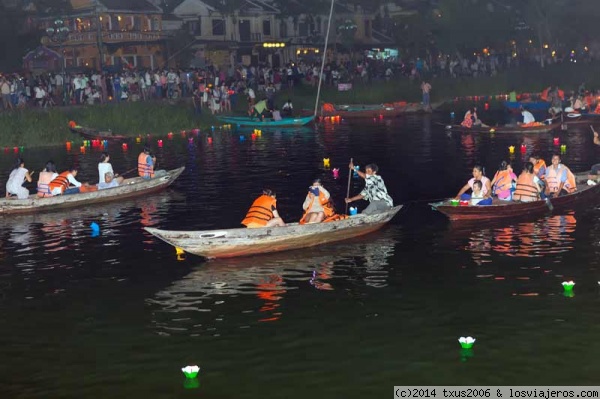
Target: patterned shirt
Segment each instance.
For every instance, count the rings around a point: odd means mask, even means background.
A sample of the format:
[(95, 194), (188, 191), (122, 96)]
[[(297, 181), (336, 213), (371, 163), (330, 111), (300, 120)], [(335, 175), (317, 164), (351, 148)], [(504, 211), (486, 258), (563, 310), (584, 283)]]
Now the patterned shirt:
[(387, 189), (382, 178), (378, 175), (366, 175), (365, 180), (365, 187), (360, 194), (368, 201), (378, 201), (376, 200), (384, 201), (391, 207), (393, 206), (393, 202), (392, 198), (388, 195)]

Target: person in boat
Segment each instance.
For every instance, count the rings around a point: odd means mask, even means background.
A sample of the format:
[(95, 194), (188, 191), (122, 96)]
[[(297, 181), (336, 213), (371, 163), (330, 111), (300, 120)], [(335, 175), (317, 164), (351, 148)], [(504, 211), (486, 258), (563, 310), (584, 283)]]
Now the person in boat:
[(25, 164), (23, 158), (17, 158), (14, 166), (9, 176), (8, 180), (6, 184), (6, 197), (8, 198), (12, 195), (16, 195), (18, 199), (27, 199), (29, 195), (29, 190), (22, 186), (25, 181), (32, 182), (32, 176), (34, 172), (30, 172), (25, 168)]
[(40, 197), (48, 197), (52, 196), (51, 191), (49, 185), (51, 181), (55, 179), (58, 175), (54, 162), (50, 160), (46, 164), (44, 170), (40, 173), (37, 185), (37, 195)]
[(304, 213), (300, 221), (300, 224), (320, 223), (326, 218), (333, 216), (335, 213), (330, 201), (330, 194), (321, 184), (321, 179), (315, 179), (310, 187), (304, 202), (303, 205)]
[(466, 112), (462, 122), (461, 121), (461, 126), (469, 128), (474, 127), (489, 127), (489, 126), (485, 124), (478, 118), (477, 111), (477, 107), (472, 107), (474, 108), (471, 108)]
[(546, 163), (539, 155), (533, 154), (529, 159), (533, 166), (533, 171), (534, 175), (538, 178), (540, 187), (541, 187), (543, 193), (545, 186)]
[[(553, 87), (549, 93), (549, 100), (551, 104), (551, 106), (548, 112), (554, 117), (562, 112), (562, 100), (558, 87)], [(564, 99), (564, 95), (563, 93), (563, 97)]]
[(293, 105), (291, 100), (289, 99), (283, 104), (282, 108), (281, 113), (283, 117), (291, 117), (293, 114)]
[(278, 108), (279, 107), (275, 107), (272, 112), (272, 119), (275, 121), (281, 121), (282, 119), (281, 113), (280, 112)]
[(266, 100), (262, 99), (252, 106), (249, 112), (249, 115), (251, 119), (257, 118), (261, 119), (263, 115), (263, 114), (267, 109), (267, 104)]
[(124, 178), (114, 173), (112, 166), (110, 162), (110, 155), (106, 152), (102, 152), (98, 166), (99, 178), (99, 184), (105, 181), (106, 174), (110, 172), (117, 184), (121, 184), (123, 182)]
[(535, 118), (531, 112), (521, 107), (520, 110), (523, 117), (523, 122), (519, 124), (522, 127), (528, 127), (533, 126), (537, 123), (536, 122)]
[[(85, 191), (92, 191), (88, 189), (89, 185), (87, 182), (83, 184), (75, 179), (78, 173), (78, 167), (71, 167), (70, 169), (59, 174), (56, 178), (52, 180), (49, 184), (50, 191), (52, 196), (59, 195), (63, 195), (76, 194)], [(84, 186), (86, 189), (81, 190)]]
[(556, 154), (552, 156), (552, 164), (546, 170), (545, 180), (546, 184), (545, 193), (548, 198), (566, 195), (576, 191), (576, 181), (575, 177), (568, 167), (562, 164), (561, 161), (560, 155)]
[[(588, 177), (594, 184), (597, 183), (600, 178), (600, 163), (592, 165), (590, 173)], [(598, 132), (590, 125), (591, 130), (592, 128), (593, 134), (593, 143), (596, 145), (600, 145), (600, 138)], [(587, 184), (590, 184), (589, 180)]]
[(517, 102), (517, 94), (515, 90), (511, 90), (509, 94), (509, 102)]
[(98, 183), (98, 190), (100, 190), (117, 187), (119, 186), (121, 182), (116, 178), (112, 172), (106, 172), (105, 175), (104, 181)]
[(472, 190), (474, 182), (478, 180), (481, 181), (482, 185), (483, 198), (486, 199), (491, 198), (492, 189), (490, 180), (483, 173), (483, 168), (479, 165), (475, 165), (472, 172), (472, 177), (461, 189), (455, 197), (455, 199), (468, 200), (471, 198), (471, 195), (465, 194), (468, 190)]
[(532, 162), (526, 162), (523, 170), (517, 180), (517, 185), (512, 197), (513, 201), (528, 202), (536, 201), (540, 199), (540, 193), (542, 192), (542, 188), (540, 185), (540, 180), (534, 172), (534, 166)]
[(492, 191), (499, 199), (504, 200), (511, 200), (511, 190), (513, 187), (513, 183), (516, 183), (517, 177), (512, 168), (511, 164), (503, 160), (499, 169), (496, 173), (491, 183), (492, 187)]
[(470, 201), (470, 205), (478, 205), (480, 201), (482, 201), (484, 198), (482, 187), (483, 187), (482, 183), (480, 180), (476, 180), (473, 184), (473, 188)]
[(156, 157), (152, 153), (149, 147), (145, 146), (143, 150), (138, 157), (138, 175), (143, 178), (148, 179), (155, 177), (154, 169), (156, 162)]
[[(370, 215), (382, 212), (391, 209), (393, 206), (393, 200), (389, 194), (382, 178), (378, 174), (378, 166), (373, 163), (366, 165), (364, 173), (357, 169), (356, 173), (365, 180), (365, 186), (361, 193), (355, 196), (349, 198), (345, 198), (345, 203), (350, 203), (357, 200), (364, 199), (370, 202), (368, 206), (361, 213), (366, 215)], [(351, 173), (355, 170), (353, 162), (350, 162), (349, 167)]]
[(281, 227), (285, 226), (285, 223), (278, 213), (276, 206), (276, 194), (273, 190), (265, 188), (262, 193), (252, 204), (241, 224), (242, 224), (249, 228), (270, 227), (277, 226)]

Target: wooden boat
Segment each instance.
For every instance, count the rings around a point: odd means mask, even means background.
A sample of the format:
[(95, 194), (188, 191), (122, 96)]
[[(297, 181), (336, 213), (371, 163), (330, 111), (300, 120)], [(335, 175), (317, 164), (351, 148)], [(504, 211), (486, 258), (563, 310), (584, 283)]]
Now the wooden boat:
[(269, 119), (260, 120), (258, 119), (253, 119), (249, 117), (221, 116), (217, 119), (225, 123), (235, 125), (261, 128), (278, 127), (300, 127), (308, 124), (315, 118), (312, 116), (301, 117), (295, 118), (283, 118), (282, 120), (276, 121)]
[(67, 195), (62, 195), (44, 198), (40, 198), (36, 194), (30, 195), (28, 199), (8, 199), (4, 198), (0, 199), (0, 215), (17, 214), (36, 212), (50, 211), (72, 207), (79, 207), (93, 204), (126, 199), (144, 195), (164, 189), (174, 182), (181, 174), (186, 167), (180, 167), (180, 168), (168, 171), (160, 170), (156, 172), (156, 176), (151, 179), (145, 179), (138, 177), (127, 179), (118, 187), (90, 192)]
[(120, 135), (116, 135), (111, 131), (101, 131), (93, 129), (80, 126), (70, 127), (71, 132), (79, 135), (86, 139), (93, 140), (101, 140), (118, 141), (122, 141), (128, 139), (124, 136)]
[(246, 256), (303, 248), (344, 240), (373, 232), (379, 229), (393, 218), (402, 207), (401, 205), (375, 215), (356, 215), (343, 220), (332, 222), (301, 225), (297, 223), (289, 224), (284, 227), (258, 228), (238, 228), (221, 230), (199, 231), (170, 231), (147, 227), (145, 229), (151, 234), (172, 245), (192, 254), (209, 258), (222, 258)]
[(440, 104), (433, 105), (426, 109), (421, 103), (412, 103), (400, 102), (390, 104), (375, 104), (377, 105), (362, 104), (336, 105), (327, 103), (322, 106), (320, 115), (325, 117), (338, 116), (345, 119), (348, 119), (396, 117), (405, 114), (430, 112)]
[(506, 219), (528, 215), (548, 212), (552, 210), (570, 209), (581, 204), (600, 200), (600, 183), (589, 187), (586, 182), (588, 173), (576, 174), (577, 184), (577, 191), (571, 194), (550, 199), (546, 201), (542, 200), (530, 202), (504, 201), (494, 199), (492, 205), (486, 206), (458, 206), (454, 205), (448, 200), (436, 203), (431, 203), (432, 208), (444, 214), (452, 221), (474, 221)]
[(519, 101), (515, 102), (507, 101), (503, 103), (505, 107), (512, 111), (519, 111), (521, 107), (530, 111), (546, 111), (550, 108), (551, 104), (545, 101)]
[[(558, 128), (561, 126), (560, 121), (545, 125), (528, 127), (516, 126), (497, 126), (483, 127), (475, 126), (470, 128), (464, 127), (461, 125), (444, 125), (447, 130), (462, 132), (481, 133), (516, 133), (520, 134), (529, 133), (546, 133)], [(443, 125), (442, 123), (438, 123), (439, 125)]]

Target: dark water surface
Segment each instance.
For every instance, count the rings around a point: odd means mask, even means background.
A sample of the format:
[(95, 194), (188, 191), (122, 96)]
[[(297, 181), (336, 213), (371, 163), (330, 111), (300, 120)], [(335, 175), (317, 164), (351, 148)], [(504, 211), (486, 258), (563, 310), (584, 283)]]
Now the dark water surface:
[[(563, 162), (577, 172), (587, 169), (600, 158), (587, 129), (528, 136), (449, 134), (429, 117), (322, 126), (317, 130), (266, 132), (253, 141), (249, 132), (220, 131), (196, 136), (192, 145), (179, 136), (157, 151), (160, 166), (169, 169), (183, 164), (188, 168), (170, 190), (143, 198), (63, 212), (0, 218), (0, 398), (260, 398), (390, 398), (393, 385), (442, 384), (482, 385), (537, 384), (597, 384), (600, 371), (600, 335), (599, 209), (594, 207), (536, 218), (463, 226), (450, 224), (443, 216), (429, 209), (425, 200), (454, 195), (469, 177), (473, 164), (481, 162), (492, 176), (497, 164), (509, 157), (508, 145), (518, 146), (513, 160), (518, 173), (525, 157), (518, 151), (522, 143), (548, 160), (554, 151), (553, 136), (568, 146)], [(408, 204), (386, 229), (362, 238), (328, 246), (243, 259), (207, 261), (190, 255), (179, 262), (172, 247), (143, 232), (144, 225), (172, 229), (210, 229), (236, 226), (263, 185), (277, 189), (280, 212), (290, 222), (301, 217), (301, 205), (312, 178), (320, 176), (342, 210), (349, 157), (361, 166), (376, 161), (395, 201)], [(82, 154), (60, 148), (24, 151), (28, 168), (38, 170), (51, 157), (63, 168), (74, 161), (82, 166), (80, 180), (96, 181), (98, 149)], [(134, 168), (140, 145), (130, 143), (129, 152), (109, 145), (116, 172)], [(180, 367), (195, 363), (201, 367), (199, 389), (186, 389)], [(457, 338), (471, 334), (477, 339), (473, 357), (462, 360)], [(0, 153), (0, 181), (5, 182), (13, 154)], [(325, 157), (342, 170), (337, 181), (322, 165)], [(564, 297), (561, 282), (575, 280), (575, 297)], [(102, 235), (91, 238), (89, 223), (99, 223)], [(363, 184), (355, 178), (351, 192), (357, 193)]]

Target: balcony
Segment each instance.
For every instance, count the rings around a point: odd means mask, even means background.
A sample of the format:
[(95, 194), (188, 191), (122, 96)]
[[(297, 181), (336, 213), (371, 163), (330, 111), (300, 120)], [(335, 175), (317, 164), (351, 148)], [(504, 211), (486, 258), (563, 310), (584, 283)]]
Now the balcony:
[[(128, 42), (150, 42), (162, 40), (168, 36), (166, 33), (159, 31), (103, 31), (101, 34), (102, 42), (106, 44)], [(67, 38), (63, 44), (65, 46), (88, 44), (97, 44), (97, 32), (75, 32), (68, 34)], [(45, 36), (42, 41), (45, 44), (49, 45), (54, 44)]]

